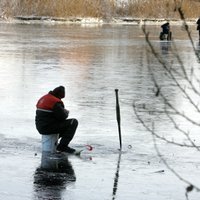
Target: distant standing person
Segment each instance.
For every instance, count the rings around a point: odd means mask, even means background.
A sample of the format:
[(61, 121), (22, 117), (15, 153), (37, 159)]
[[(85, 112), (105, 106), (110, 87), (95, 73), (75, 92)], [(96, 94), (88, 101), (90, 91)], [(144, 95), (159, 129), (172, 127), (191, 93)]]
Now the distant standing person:
[(200, 40), (200, 16), (196, 23), (197, 25), (197, 29), (199, 33), (199, 42)]
[(172, 34), (170, 30), (170, 25), (168, 21), (167, 23), (166, 23), (162, 25), (161, 24), (162, 32), (160, 34), (160, 40), (162, 40), (166, 39), (165, 35), (167, 35), (167, 40), (171, 40), (171, 36)]
[(68, 146), (70, 142), (73, 138), (78, 125), (78, 123), (77, 119), (68, 119), (69, 112), (65, 107), (63, 102), (61, 99), (65, 97), (65, 90), (64, 86), (59, 86), (54, 89), (47, 94), (46, 94), (39, 99), (36, 105), (36, 115), (35, 119), (36, 127), (39, 133), (44, 135), (49, 134), (59, 134), (60, 142), (57, 147), (57, 151), (70, 153), (74, 153), (75, 151), (76, 150)]

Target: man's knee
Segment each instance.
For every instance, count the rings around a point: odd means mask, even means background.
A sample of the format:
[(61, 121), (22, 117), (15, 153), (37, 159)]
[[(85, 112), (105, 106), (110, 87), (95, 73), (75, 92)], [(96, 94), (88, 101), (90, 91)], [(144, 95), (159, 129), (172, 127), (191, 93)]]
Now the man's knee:
[(77, 128), (78, 124), (78, 120), (74, 118), (72, 119), (70, 119), (70, 125), (75, 128)]
[(77, 127), (78, 125), (78, 120), (76, 119), (72, 119), (72, 122), (73, 126)]

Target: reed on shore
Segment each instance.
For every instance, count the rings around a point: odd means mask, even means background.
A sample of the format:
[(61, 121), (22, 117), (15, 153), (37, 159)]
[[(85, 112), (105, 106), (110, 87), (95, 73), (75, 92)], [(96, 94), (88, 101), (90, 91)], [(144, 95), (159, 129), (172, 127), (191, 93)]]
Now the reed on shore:
[(8, 0), (0, 0), (0, 16), (3, 18), (11, 18), (15, 16), (37, 16), (60, 17), (66, 18), (69, 17), (94, 17), (98, 18), (107, 19), (114, 17), (125, 17), (152, 18), (180, 18), (176, 11), (178, 6), (181, 6), (186, 18), (198, 18), (200, 14), (200, 1), (194, 0), (142, 0), (129, 0), (125, 1), (109, 0), (52, 0)]

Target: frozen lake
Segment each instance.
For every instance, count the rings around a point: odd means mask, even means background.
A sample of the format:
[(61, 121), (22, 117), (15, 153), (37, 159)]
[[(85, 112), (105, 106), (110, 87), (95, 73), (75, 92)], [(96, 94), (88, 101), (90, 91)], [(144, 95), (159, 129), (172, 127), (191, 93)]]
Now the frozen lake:
[[(133, 101), (142, 105), (147, 102), (154, 104), (152, 96), (154, 87), (146, 64), (146, 43), (140, 26), (120, 25), (104, 25), (100, 26), (35, 24), (12, 24), (0, 23), (0, 84), (1, 110), (0, 121), (1, 127), (0, 134), (1, 138), (0, 151), (0, 199), (9, 200), (29, 200), (44, 199), (59, 200), (63, 199), (76, 200), (130, 200), (134, 199), (141, 200), (185, 200), (185, 189), (188, 185), (182, 182), (170, 172), (157, 156), (154, 148), (151, 134), (147, 132), (137, 120), (133, 110)], [(74, 140), (70, 143), (72, 147), (86, 149), (81, 157), (70, 156), (64, 160), (52, 158), (46, 162), (49, 163), (48, 170), (44, 171), (40, 167), (43, 162), (41, 150), (41, 137), (35, 128), (34, 120), (35, 114), (35, 104), (40, 97), (59, 85), (64, 85), (66, 89), (66, 97), (63, 101), (70, 112), (70, 117), (78, 118), (79, 124)], [(200, 186), (199, 173), (200, 164), (198, 151), (170, 146), (163, 142), (161, 149), (171, 166), (187, 179)], [(185, 63), (196, 65), (197, 63), (186, 35), (179, 25), (172, 28), (176, 44), (182, 55)], [(164, 58), (170, 58), (169, 44), (158, 40), (160, 26), (149, 26), (151, 38), (158, 51), (163, 53)], [(119, 144), (117, 124), (115, 113), (115, 88), (119, 88), (123, 153), (119, 154)], [(172, 132), (167, 122), (161, 117), (158, 121), (160, 132), (164, 134)], [(192, 200), (199, 200), (200, 194), (195, 191), (188, 195)], [(169, 91), (174, 101), (182, 102), (177, 93)], [(195, 42), (198, 38), (194, 25), (192, 29), (192, 36)], [(87, 151), (85, 144), (94, 147), (93, 151)]]

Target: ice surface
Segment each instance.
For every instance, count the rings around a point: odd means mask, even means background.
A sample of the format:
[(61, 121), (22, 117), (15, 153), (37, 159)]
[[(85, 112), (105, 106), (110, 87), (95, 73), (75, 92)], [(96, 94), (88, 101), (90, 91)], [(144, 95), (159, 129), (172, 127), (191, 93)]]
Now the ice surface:
[[(105, 200), (109, 199), (124, 200), (130, 200), (134, 199), (141, 200), (180, 200), (185, 199), (185, 188), (188, 186), (176, 178), (157, 157), (153, 144), (151, 135), (145, 131), (135, 118), (132, 105), (134, 101), (141, 107), (146, 101), (150, 105), (155, 104), (152, 109), (160, 107), (159, 103), (152, 100), (153, 86), (145, 63), (146, 45), (143, 34), (139, 26), (118, 26), (106, 25), (90, 27), (77, 25), (11, 24), (0, 24), (0, 87), (1, 111), (0, 120), (1, 126), (0, 163), (0, 199), (9, 200), (51, 199), (90, 200)], [(53, 157), (46, 157), (41, 154), (41, 137), (36, 130), (34, 122), (35, 110), (35, 105), (39, 97), (60, 84), (66, 86), (67, 95), (64, 101), (70, 112), (70, 117), (76, 117), (79, 121), (79, 126), (75, 137), (71, 144), (76, 149), (86, 148), (81, 157), (71, 156), (63, 160)], [(195, 150), (175, 148), (166, 143), (158, 142), (161, 151), (170, 165), (186, 178), (199, 185), (199, 155)], [(186, 37), (179, 27), (174, 27), (174, 37), (182, 52), (188, 56), (184, 62), (196, 63), (187, 49), (191, 49)], [(119, 88), (123, 150), (120, 155), (117, 125), (115, 114), (115, 96), (114, 89)], [(163, 53), (170, 57), (165, 44), (158, 40), (160, 26), (153, 26), (151, 30), (151, 36), (157, 48), (163, 50)], [(157, 121), (160, 132), (178, 140), (180, 136), (174, 136), (165, 118), (161, 116)], [(169, 89), (169, 94), (174, 101), (182, 102), (177, 93)], [(199, 199), (199, 193), (193, 191), (189, 196), (194, 200)], [(85, 145), (92, 145), (93, 151), (88, 151)], [(195, 39), (198, 35), (192, 34)]]

